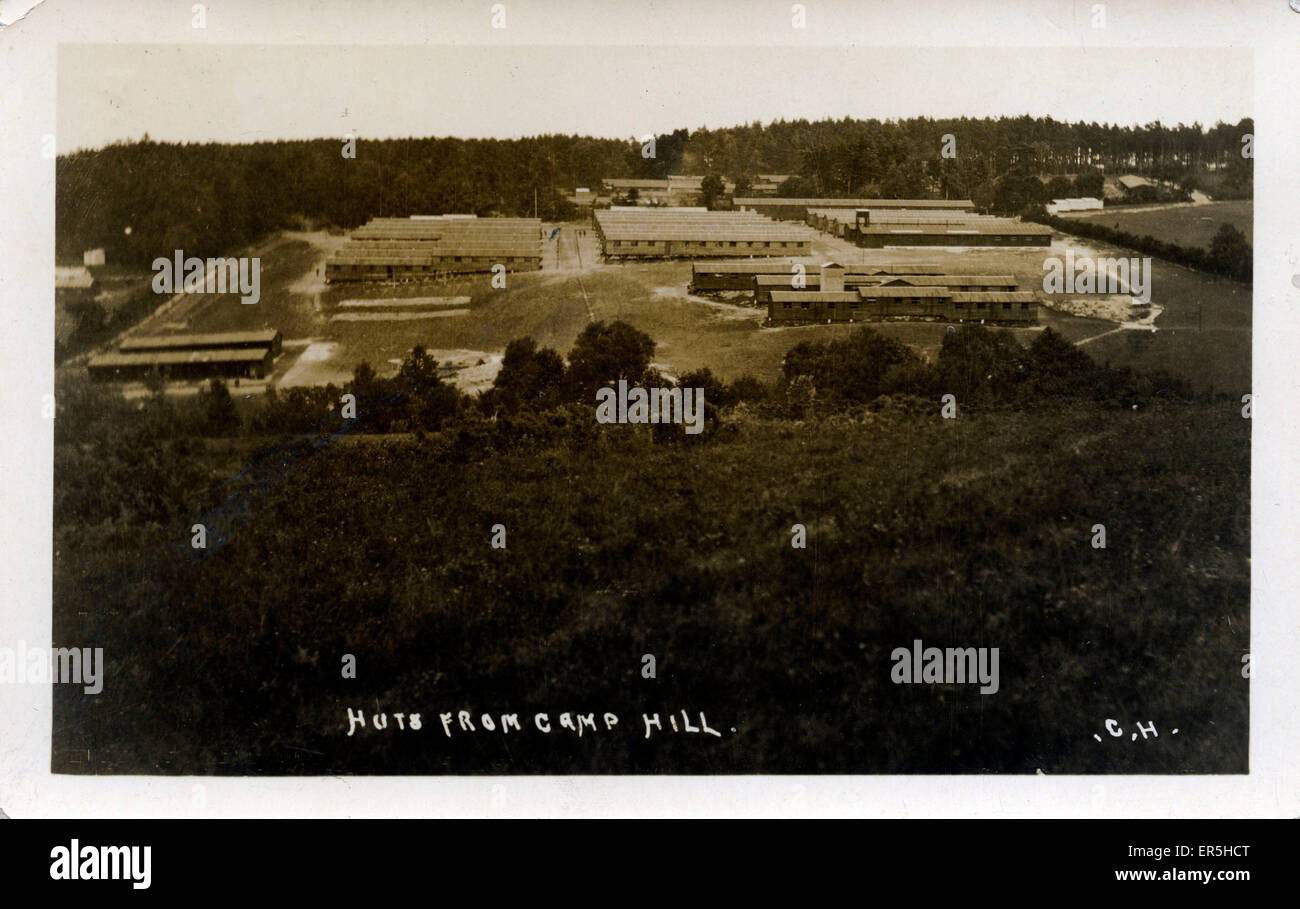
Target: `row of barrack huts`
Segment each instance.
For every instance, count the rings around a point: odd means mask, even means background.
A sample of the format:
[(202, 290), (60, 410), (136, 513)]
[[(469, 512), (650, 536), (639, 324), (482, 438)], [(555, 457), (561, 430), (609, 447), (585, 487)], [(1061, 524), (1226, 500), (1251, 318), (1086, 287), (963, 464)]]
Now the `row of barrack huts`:
[(894, 246), (969, 247), (1045, 247), (1051, 244), (1052, 232), (1049, 227), (1012, 218), (987, 216), (964, 212), (830, 207), (808, 207), (805, 217), (807, 225), (864, 248), (881, 248)]
[(601, 246), (603, 260), (687, 258), (730, 256), (801, 256), (810, 254), (814, 233), (805, 227), (779, 223), (753, 212), (713, 211), (701, 208), (613, 208), (593, 211), (594, 232)]
[(509, 272), (535, 271), (541, 268), (543, 234), (541, 220), (534, 218), (479, 218), (472, 215), (416, 216), (405, 218), (375, 218), (353, 231), (344, 245), (326, 260), (325, 281), (386, 281), (423, 280), (447, 275), (491, 272), (499, 265)]
[(893, 246), (926, 246), (1035, 247), (1050, 246), (1053, 231), (1046, 226), (1013, 218), (975, 214), (973, 201), (963, 200), (767, 198), (749, 197), (733, 200), (738, 209), (783, 221), (800, 221), (811, 227), (865, 248), (881, 248)]
[(977, 215), (970, 200), (736, 198), (736, 211), (712, 211), (696, 208), (613, 208), (593, 212), (593, 222), (605, 261), (675, 258), (794, 256), (809, 255), (814, 235), (791, 221), (795, 221), (866, 248), (897, 246), (974, 247), (1050, 246), (1051, 228), (1017, 219)]
[(1039, 303), (1033, 292), (1019, 289), (1014, 276), (946, 274), (937, 264), (892, 264), (844, 266), (831, 261), (820, 265), (769, 259), (749, 262), (703, 261), (693, 263), (692, 293), (752, 291), (754, 303), (767, 306), (769, 325), (808, 322), (863, 322), (901, 320), (916, 321), (974, 322), (1016, 325), (1037, 324)]

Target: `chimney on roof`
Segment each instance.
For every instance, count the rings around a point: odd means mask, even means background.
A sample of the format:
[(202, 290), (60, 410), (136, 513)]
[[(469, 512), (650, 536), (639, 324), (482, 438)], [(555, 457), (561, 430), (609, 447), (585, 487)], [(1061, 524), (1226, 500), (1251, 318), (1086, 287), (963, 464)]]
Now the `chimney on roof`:
[(827, 262), (821, 266), (820, 287), (821, 292), (844, 292), (844, 267), (834, 262)]

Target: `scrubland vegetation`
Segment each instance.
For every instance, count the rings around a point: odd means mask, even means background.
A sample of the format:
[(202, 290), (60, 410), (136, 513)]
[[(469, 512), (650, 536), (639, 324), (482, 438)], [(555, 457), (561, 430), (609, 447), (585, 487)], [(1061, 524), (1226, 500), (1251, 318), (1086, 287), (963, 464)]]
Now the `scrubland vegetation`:
[[(948, 334), (933, 363), (872, 330), (790, 350), (780, 375), (721, 381), (704, 369), (680, 379), (707, 392), (707, 431), (687, 437), (678, 426), (597, 425), (593, 389), (621, 378), (654, 385), (652, 339), (621, 323), (593, 323), (563, 357), (524, 338), (510, 344), (494, 389), (470, 399), (440, 380), (432, 357), (417, 347), (392, 379), (359, 365), (350, 384), (235, 401), (219, 382), (194, 399), (126, 402), (112, 389), (65, 378), (55, 428), (54, 643), (104, 647), (107, 667), (102, 695), (55, 686), (54, 769), (66, 772), (284, 773), (773, 772), (1246, 772), (1249, 692), (1240, 661), (1249, 646), (1249, 424), (1235, 398), (1195, 395), (1175, 379), (1102, 368), (1048, 329), (1024, 348), (1008, 334), (966, 325)], [(889, 653), (920, 638), (928, 645), (1000, 648), (1001, 690), (989, 696), (968, 685), (894, 685)], [(438, 712), (497, 713), (616, 712), (623, 726), (612, 735), (443, 735)], [(703, 711), (722, 736), (640, 734), (642, 712)], [(423, 731), (348, 731), (347, 711), (423, 713)], [(1105, 721), (1157, 724), (1159, 739), (1111, 739)], [(341, 678), (342, 654), (356, 656), (357, 678)], [(792, 525), (805, 525), (807, 549), (791, 548)], [(642, 678), (642, 655), (656, 655), (657, 679)], [(942, 418), (940, 397), (955, 397), (956, 419)], [(194, 524), (206, 526), (206, 549), (192, 548)], [(495, 524), (506, 528), (506, 548), (490, 546)], [(1094, 548), (1095, 524), (1105, 524), (1107, 548)], [(356, 417), (343, 416), (346, 394), (355, 395)]]

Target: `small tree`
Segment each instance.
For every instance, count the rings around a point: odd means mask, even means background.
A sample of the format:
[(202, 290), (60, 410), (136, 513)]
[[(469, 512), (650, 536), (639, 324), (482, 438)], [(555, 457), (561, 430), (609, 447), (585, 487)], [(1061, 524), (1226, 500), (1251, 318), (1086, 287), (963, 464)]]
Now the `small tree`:
[(592, 402), (597, 388), (620, 379), (635, 383), (641, 381), (649, 366), (655, 343), (648, 335), (621, 321), (607, 323), (599, 321), (589, 324), (577, 338), (569, 355), (569, 364), (565, 379), (568, 399), (582, 403)]
[(708, 366), (686, 373), (680, 376), (678, 384), (682, 389), (702, 388), (707, 403), (717, 406), (724, 406), (729, 403), (726, 387), (722, 381), (713, 375)]
[(816, 182), (798, 175), (792, 175), (782, 182), (777, 193), (782, 198), (799, 198), (814, 197), (817, 193)]
[(549, 348), (538, 349), (535, 341), (529, 337), (513, 340), (507, 346), (500, 370), (491, 389), (484, 394), (482, 403), (489, 410), (499, 407), (513, 412), (523, 406), (545, 409), (555, 406), (561, 401), (561, 389), (564, 377), (564, 362), (557, 352)]
[(1096, 365), (1089, 356), (1049, 326), (1037, 336), (1028, 348), (1033, 392), (1036, 396), (1081, 396), (1091, 393), (1092, 379), (1096, 372)]
[(1075, 192), (1075, 181), (1066, 176), (1055, 176), (1046, 185), (1046, 192), (1049, 198), (1055, 199), (1072, 197)]
[(782, 391), (781, 410), (783, 416), (792, 419), (802, 419), (811, 414), (816, 402), (817, 396), (816, 388), (813, 378), (807, 375), (798, 375), (784, 384)]
[(438, 429), (443, 421), (455, 413), (458, 395), (455, 388), (443, 382), (438, 373), (437, 360), (420, 344), (413, 348), (411, 355), (401, 364), (396, 384), (405, 406), (396, 408), (397, 412), (404, 413), (411, 428)]
[(206, 387), (200, 387), (198, 399), (201, 424), (204, 434), (212, 436), (227, 436), (235, 434), (239, 428), (240, 422), (233, 400), (225, 383), (217, 378), (211, 378)]
[(1075, 186), (1075, 192), (1082, 197), (1102, 198), (1104, 191), (1104, 176), (1100, 171), (1094, 168), (1089, 168), (1076, 175), (1074, 182)]
[(1229, 274), (1248, 280), (1251, 276), (1253, 252), (1251, 246), (1242, 232), (1232, 225), (1225, 223), (1218, 230), (1211, 242), (1209, 254), (1215, 264)]
[(1027, 353), (1008, 330), (995, 331), (978, 324), (968, 323), (960, 326), (953, 332), (945, 332), (936, 365), (937, 386), (942, 392), (955, 394), (959, 400), (986, 402), (1008, 400), (1021, 393), (1018, 384), (1029, 377)]
[(725, 186), (722, 179), (714, 173), (705, 177), (702, 182), (700, 200), (702, 205), (711, 209), (715, 208), (718, 201), (725, 195)]

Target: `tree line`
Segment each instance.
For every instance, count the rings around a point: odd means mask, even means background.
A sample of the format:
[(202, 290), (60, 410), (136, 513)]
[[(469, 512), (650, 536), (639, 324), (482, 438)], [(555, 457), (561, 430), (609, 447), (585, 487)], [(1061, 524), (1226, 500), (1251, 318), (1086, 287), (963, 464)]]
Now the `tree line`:
[(1063, 232), (1128, 248), (1184, 266), (1223, 275), (1247, 283), (1253, 280), (1253, 248), (1243, 233), (1232, 224), (1222, 224), (1212, 239), (1209, 248), (1191, 247), (1107, 226), (1096, 221), (1068, 219), (1049, 214), (1042, 207), (1031, 207), (1025, 213), (1026, 219), (1045, 224)]
[[(1075, 176), (1080, 194), (1099, 195), (1096, 171), (1132, 170), (1186, 183), (1214, 181), (1218, 198), (1249, 193), (1253, 160), (1241, 157), (1241, 137), (1253, 131), (1253, 122), (1168, 127), (1156, 121), (1142, 126), (1072, 123), (1025, 116), (993, 118), (787, 121), (691, 131), (683, 128), (654, 137), (653, 157), (642, 141), (551, 134), (510, 140), (439, 137), (355, 141), (352, 157), (342, 138), (244, 144), (127, 142), (61, 155), (56, 162), (56, 236), (58, 257), (75, 261), (84, 248), (104, 247), (111, 263), (145, 265), (177, 248), (201, 257), (223, 255), (276, 229), (299, 227), (353, 228), (372, 217), (449, 212), (568, 219), (576, 213), (564, 194), (577, 186), (597, 188), (605, 177), (663, 178), (671, 173), (706, 174), (715, 200), (725, 175), (743, 196), (759, 172), (796, 175), (781, 191), (797, 195), (973, 198), (985, 209), (1007, 210), (1018, 180), (1052, 174)], [(953, 158), (940, 153), (948, 135), (954, 137)]]
[[(716, 428), (721, 413), (742, 403), (774, 418), (834, 412), (898, 394), (929, 401), (949, 392), (969, 406), (1029, 406), (1066, 397), (1126, 408), (1157, 393), (1183, 400), (1193, 397), (1188, 383), (1165, 373), (1146, 375), (1098, 364), (1050, 327), (1039, 333), (1027, 348), (1008, 330), (967, 323), (947, 331), (933, 363), (901, 342), (864, 325), (844, 338), (797, 344), (784, 356), (781, 373), (771, 382), (747, 375), (726, 382), (705, 366), (672, 379), (650, 366), (656, 342), (647, 334), (622, 321), (589, 323), (566, 356), (527, 337), (509, 342), (493, 385), (477, 396), (464, 393), (444, 377), (435, 358), (423, 346), (415, 346), (392, 377), (380, 377), (368, 363), (357, 364), (349, 381), (336, 385), (273, 388), (237, 408), (224, 380), (212, 379), (191, 399), (168, 400), (160, 377), (149, 383), (153, 393), (135, 424), (149, 426), (155, 435), (225, 437), (242, 435), (437, 432), (471, 423), (517, 420), (573, 408), (589, 423), (597, 389), (626, 380), (629, 385), (704, 388), (709, 428)], [(73, 412), (57, 426), (56, 441), (78, 442), (99, 439), (89, 427), (126, 417), (134, 408), (106, 406), (118, 392), (69, 379)], [(690, 442), (690, 437), (674, 432), (662, 436)]]

